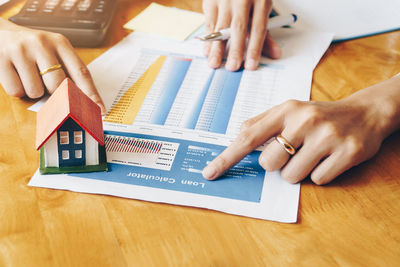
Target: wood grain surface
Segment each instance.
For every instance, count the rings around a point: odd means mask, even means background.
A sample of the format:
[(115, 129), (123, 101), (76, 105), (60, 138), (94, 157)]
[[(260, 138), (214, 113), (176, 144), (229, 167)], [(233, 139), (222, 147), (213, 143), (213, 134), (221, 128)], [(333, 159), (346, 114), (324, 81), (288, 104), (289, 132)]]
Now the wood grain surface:
[[(301, 190), (298, 224), (284, 224), (236, 216), (202, 209), (161, 204), (105, 196), (27, 187), (28, 182), (38, 166), (39, 153), (35, 149), (35, 113), (26, 110), (34, 101), (9, 97), (0, 87), (0, 266), (295, 266), (400, 266), (400, 132), (395, 133), (386, 140), (377, 155), (372, 159), (348, 171), (327, 186), (316, 186), (306, 179)], [(311, 100), (331, 101), (343, 98), (360, 89), (388, 78), (400, 71), (400, 31), (364, 38), (331, 45), (314, 72)], [(85, 63), (89, 63), (128, 34), (121, 26), (148, 5), (151, 1), (125, 0), (120, 2), (112, 29), (102, 47), (94, 49), (75, 49)], [(156, 1), (167, 5), (201, 12), (201, 1), (197, 0)], [(6, 18), (18, 12), (24, 1), (17, 1), (0, 10), (0, 16)]]

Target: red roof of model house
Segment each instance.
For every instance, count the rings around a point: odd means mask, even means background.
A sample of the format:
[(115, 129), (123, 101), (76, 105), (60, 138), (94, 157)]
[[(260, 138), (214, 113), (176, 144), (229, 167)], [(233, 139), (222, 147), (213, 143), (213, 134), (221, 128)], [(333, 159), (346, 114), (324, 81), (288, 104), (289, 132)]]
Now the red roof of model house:
[(67, 77), (60, 85), (38, 112), (37, 117), (36, 142), (36, 149), (40, 149), (41, 147), (54, 132), (69, 118), (71, 118), (92, 136), (100, 145), (104, 145), (104, 135), (100, 107), (87, 96)]

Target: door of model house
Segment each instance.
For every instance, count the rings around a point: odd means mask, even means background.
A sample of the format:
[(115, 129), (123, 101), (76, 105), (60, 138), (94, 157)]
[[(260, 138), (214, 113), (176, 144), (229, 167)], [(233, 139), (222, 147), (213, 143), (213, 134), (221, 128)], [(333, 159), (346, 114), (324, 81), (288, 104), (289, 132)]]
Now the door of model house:
[(85, 158), (85, 132), (72, 118), (68, 118), (60, 127), (57, 131), (58, 148), (59, 162), (59, 167), (76, 166), (85, 166), (86, 161)]

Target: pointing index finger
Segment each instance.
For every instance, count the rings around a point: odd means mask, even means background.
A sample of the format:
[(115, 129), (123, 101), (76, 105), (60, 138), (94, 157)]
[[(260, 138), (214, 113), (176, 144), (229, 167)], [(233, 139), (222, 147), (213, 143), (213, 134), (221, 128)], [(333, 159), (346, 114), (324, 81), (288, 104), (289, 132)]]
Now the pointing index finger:
[(241, 132), (234, 142), (226, 148), (223, 152), (204, 168), (202, 174), (205, 179), (213, 180), (224, 174), (228, 170), (231, 168), (248, 154), (274, 136), (282, 131), (283, 124), (282, 115), (273, 109), (266, 112), (264, 118), (259, 121), (247, 129)]

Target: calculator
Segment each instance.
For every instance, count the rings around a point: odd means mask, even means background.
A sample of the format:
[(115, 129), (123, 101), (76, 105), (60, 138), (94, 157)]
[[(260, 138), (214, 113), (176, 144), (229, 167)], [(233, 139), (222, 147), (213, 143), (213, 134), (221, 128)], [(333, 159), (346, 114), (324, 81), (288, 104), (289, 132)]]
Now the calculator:
[(10, 21), (20, 25), (32, 28), (60, 33), (67, 37), (74, 46), (85, 47), (92, 47), (99, 46), (103, 40), (109, 27), (117, 6), (117, 0), (28, 0), (18, 14), (10, 18)]

